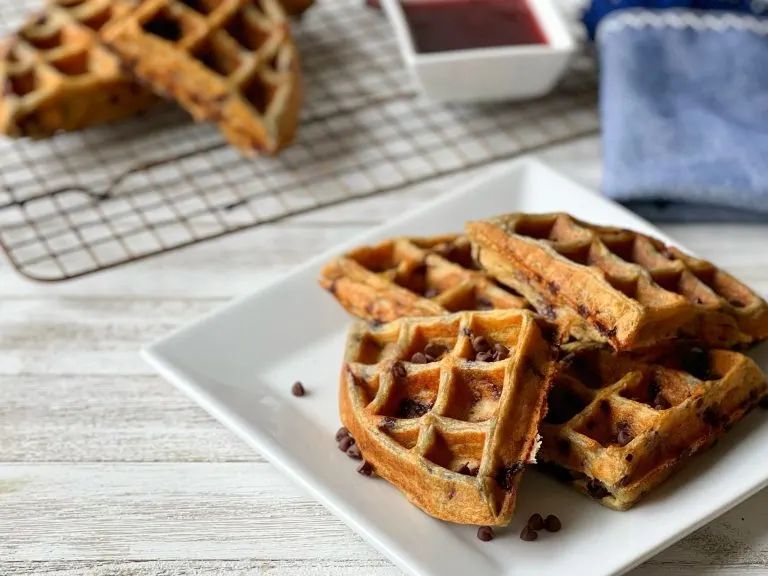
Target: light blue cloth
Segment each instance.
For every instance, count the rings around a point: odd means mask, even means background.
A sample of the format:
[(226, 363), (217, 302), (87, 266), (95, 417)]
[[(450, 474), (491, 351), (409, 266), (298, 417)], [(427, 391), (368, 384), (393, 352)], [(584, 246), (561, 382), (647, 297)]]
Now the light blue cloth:
[(731, 13), (682, 10), (627, 10), (608, 14), (597, 31), (601, 65), (601, 108), (604, 148), (604, 193), (653, 219), (673, 221), (732, 220), (768, 221), (768, 21)]

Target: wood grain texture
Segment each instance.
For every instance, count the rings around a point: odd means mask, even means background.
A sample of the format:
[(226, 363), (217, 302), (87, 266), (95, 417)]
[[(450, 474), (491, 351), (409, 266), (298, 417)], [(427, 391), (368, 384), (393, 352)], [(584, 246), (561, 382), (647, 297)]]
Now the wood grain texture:
[[(252, 574), (393, 576), (400, 573), (395, 567), (170, 385), (154, 375), (138, 356), (139, 347), (233, 298), (249, 292), (318, 253), (435, 196), (463, 177), (316, 212), (275, 225), (252, 230), (81, 280), (50, 286), (33, 284), (16, 276), (4, 262), (0, 263), (0, 575), (229, 575)], [(768, 491), (764, 491), (634, 571), (634, 576), (752, 575), (768, 573)], [(664, 226), (665, 232), (731, 271), (768, 296), (768, 225)], [(600, 180), (598, 141), (591, 139), (549, 151), (544, 155), (555, 167), (594, 188)]]

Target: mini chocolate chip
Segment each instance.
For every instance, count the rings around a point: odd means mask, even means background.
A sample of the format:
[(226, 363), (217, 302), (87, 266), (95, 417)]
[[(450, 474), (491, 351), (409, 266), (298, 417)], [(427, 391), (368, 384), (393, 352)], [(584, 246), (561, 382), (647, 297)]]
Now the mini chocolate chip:
[(426, 364), (428, 360), (427, 361), (427, 356), (421, 352), (415, 352), (411, 358), (411, 362), (417, 364)]
[(404, 379), (407, 375), (407, 371), (403, 364), (399, 361), (394, 363), (391, 369), (391, 373), (396, 380)]
[(481, 362), (487, 362), (491, 361), (494, 357), (494, 352), (490, 351), (492, 350), (488, 350), (483, 352), (478, 352), (476, 355), (475, 360)]
[(397, 415), (398, 417), (407, 419), (412, 418), (417, 418), (422, 416), (430, 410), (432, 406), (409, 398), (405, 398), (400, 402)]
[(577, 306), (577, 310), (578, 314), (584, 318), (587, 318), (589, 315), (589, 311), (586, 306), (582, 304), (578, 304)]
[(548, 515), (544, 521), (544, 525), (545, 529), (549, 532), (558, 532), (562, 527), (561, 521), (557, 516), (553, 515)]
[(508, 492), (511, 492), (514, 488), (514, 478), (523, 470), (524, 466), (520, 461), (513, 464), (514, 465), (499, 468), (495, 476), (495, 480), (497, 485)]
[(555, 295), (559, 293), (560, 289), (559, 285), (556, 282), (552, 281), (548, 281), (547, 284), (547, 288), (552, 295)]
[(346, 451), (347, 456), (352, 459), (356, 459), (357, 460), (362, 459), (362, 455), (359, 446), (356, 444), (352, 444)]
[(488, 351), (491, 347), (491, 345), (486, 337), (482, 336), (476, 336), (472, 341), (472, 346), (475, 351), (479, 353)]
[(300, 381), (296, 381), (292, 386), (291, 391), (292, 394), (297, 397), (301, 397), (305, 395), (306, 391), (303, 385)]
[(494, 346), (495, 356), (497, 361), (506, 359), (509, 355), (509, 349), (505, 346), (497, 342)]
[(477, 531), (477, 538), (485, 543), (494, 539), (494, 534), (493, 529), (489, 526), (480, 526)]
[(336, 433), (335, 437), (337, 442), (340, 442), (343, 438), (351, 436), (349, 431), (346, 427), (342, 426)]
[(633, 454), (630, 453), (625, 456), (625, 460), (628, 462), (632, 462), (633, 458), (634, 458)]
[(617, 426), (616, 442), (619, 446), (623, 447), (630, 443), (633, 438), (632, 431), (629, 425), (624, 422), (620, 422)]
[(758, 405), (762, 408), (768, 410), (768, 396), (764, 396), (759, 402)]
[(342, 452), (346, 452), (351, 446), (355, 444), (355, 440), (351, 436), (347, 436), (339, 440), (338, 447)]
[(371, 464), (364, 460), (357, 468), (357, 472), (362, 475), (371, 477), (373, 470)]
[(531, 530), (537, 531), (544, 528), (544, 520), (541, 514), (537, 513), (531, 515), (527, 523), (527, 527)]
[(435, 359), (439, 358), (448, 351), (447, 346), (439, 343), (429, 343), (424, 349), (424, 353), (429, 356)]
[(531, 529), (526, 525), (522, 530), (520, 535), (520, 539), (524, 541), (535, 541), (538, 537), (538, 533)]
[(600, 499), (604, 498), (609, 495), (609, 492), (605, 486), (602, 482), (596, 479), (590, 479), (586, 484), (586, 488), (590, 496), (596, 499)]
[(465, 463), (457, 472), (460, 474), (470, 476), (476, 477), (480, 469), (476, 467), (470, 467), (469, 463)]
[(701, 348), (692, 348), (683, 354), (681, 359), (683, 371), (684, 370), (700, 380), (708, 380), (710, 377), (709, 354), (707, 351)]

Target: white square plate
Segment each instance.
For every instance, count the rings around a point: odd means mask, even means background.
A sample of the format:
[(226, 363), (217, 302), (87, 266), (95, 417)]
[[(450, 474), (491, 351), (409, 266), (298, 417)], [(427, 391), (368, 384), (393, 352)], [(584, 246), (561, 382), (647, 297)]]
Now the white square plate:
[[(321, 266), (327, 259), (356, 245), (395, 235), (425, 235), (461, 231), (464, 221), (510, 211), (567, 211), (591, 221), (637, 229), (667, 239), (652, 226), (621, 207), (582, 188), (534, 160), (522, 159), (498, 168), (410, 214), (315, 259), (288, 276), (147, 348), (146, 357), (162, 374), (318, 498), (325, 505), (409, 573), (423, 575), (482, 574), (486, 576), (560, 574), (596, 576), (619, 573), (631, 568), (730, 508), (768, 484), (768, 420), (764, 412), (752, 414), (712, 450), (694, 459), (669, 481), (629, 512), (614, 512), (548, 478), (529, 471), (523, 479), (516, 517), (509, 529), (498, 531), (495, 541), (483, 544), (475, 537), (475, 529), (438, 522), (419, 511), (386, 482), (357, 475), (356, 464), (338, 450), (333, 437), (339, 425), (336, 394), (345, 333), (352, 319), (315, 283)], [(517, 538), (523, 523), (534, 511), (558, 514), (565, 528), (555, 535), (545, 534), (533, 544)], [(310, 394), (302, 398), (294, 398), (289, 391), (294, 380), (303, 380)], [(764, 347), (759, 362), (768, 369), (768, 356)]]

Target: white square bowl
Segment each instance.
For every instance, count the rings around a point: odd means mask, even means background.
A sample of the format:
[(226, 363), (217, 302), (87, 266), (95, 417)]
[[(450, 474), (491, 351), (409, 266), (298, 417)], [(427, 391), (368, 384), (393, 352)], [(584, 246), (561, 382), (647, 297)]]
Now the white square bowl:
[(443, 102), (493, 101), (527, 99), (545, 95), (552, 90), (565, 71), (575, 50), (575, 43), (564, 19), (552, 0), (529, 0), (528, 5), (547, 39), (547, 44), (516, 45), (425, 53), (417, 50), (401, 0), (379, 0), (394, 28), (402, 57), (423, 93), (431, 99)]

